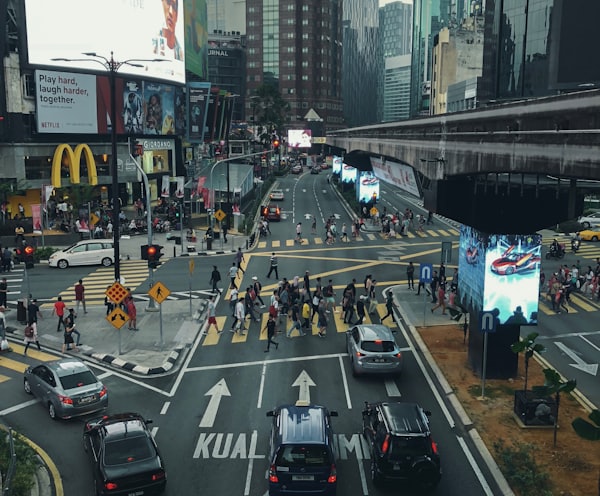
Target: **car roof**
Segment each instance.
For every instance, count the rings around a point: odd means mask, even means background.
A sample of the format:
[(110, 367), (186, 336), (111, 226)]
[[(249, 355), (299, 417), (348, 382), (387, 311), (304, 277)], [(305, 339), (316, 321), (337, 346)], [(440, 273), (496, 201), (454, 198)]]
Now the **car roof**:
[(86, 364), (79, 360), (74, 358), (68, 358), (51, 362), (47, 362), (45, 365), (50, 369), (60, 376), (64, 376), (72, 374), (90, 370)]
[(372, 341), (379, 340), (392, 341), (394, 340), (393, 335), (391, 331), (387, 326), (379, 324), (374, 324), (370, 325), (360, 325), (356, 326), (361, 337), (361, 340), (366, 341)]
[(140, 435), (147, 432), (146, 423), (141, 415), (134, 413), (118, 413), (120, 414), (106, 415), (90, 421), (89, 425), (92, 429), (99, 430), (101, 429), (106, 439), (109, 440), (120, 439), (124, 437), (132, 437)]
[(291, 405), (280, 406), (279, 416), (281, 444), (296, 444), (300, 443), (311, 444), (325, 444), (327, 439), (326, 430), (327, 420), (326, 422), (327, 412), (324, 407), (313, 405), (301, 406)]
[(422, 409), (415, 403), (397, 402), (384, 402), (380, 405), (390, 432), (394, 435), (429, 435), (429, 426), (426, 418), (423, 413)]
[(78, 245), (82, 245), (96, 243), (113, 243), (113, 240), (107, 239), (91, 239), (87, 240), (83, 240), (79, 241), (72, 246)]

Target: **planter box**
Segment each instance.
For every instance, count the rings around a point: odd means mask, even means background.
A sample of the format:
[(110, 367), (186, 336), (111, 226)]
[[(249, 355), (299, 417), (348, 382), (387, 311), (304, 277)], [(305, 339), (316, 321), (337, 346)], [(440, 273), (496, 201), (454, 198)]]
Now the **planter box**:
[(514, 404), (514, 413), (517, 420), (525, 427), (553, 427), (556, 416), (556, 405), (553, 397), (540, 395), (533, 391), (524, 391), (515, 391)]

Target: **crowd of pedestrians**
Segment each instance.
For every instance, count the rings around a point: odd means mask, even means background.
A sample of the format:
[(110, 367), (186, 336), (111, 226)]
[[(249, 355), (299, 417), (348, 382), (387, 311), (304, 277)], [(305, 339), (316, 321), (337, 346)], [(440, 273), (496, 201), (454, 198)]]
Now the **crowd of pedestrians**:
[(540, 294), (544, 293), (552, 308), (556, 313), (569, 312), (569, 306), (572, 293), (577, 293), (596, 301), (600, 301), (600, 258), (596, 258), (594, 266), (590, 265), (586, 267), (582, 267), (579, 260), (570, 267), (565, 264), (560, 265), (554, 273), (547, 279), (543, 270), (540, 274)]

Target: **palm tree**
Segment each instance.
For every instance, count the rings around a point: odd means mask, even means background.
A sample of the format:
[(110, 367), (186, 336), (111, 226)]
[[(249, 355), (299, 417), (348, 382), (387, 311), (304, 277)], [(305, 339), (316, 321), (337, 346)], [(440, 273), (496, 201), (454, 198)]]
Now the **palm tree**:
[(535, 341), (540, 334), (534, 331), (518, 342), (511, 345), (511, 350), (515, 353), (524, 353), (525, 363), (525, 373), (524, 392), (528, 391), (527, 390), (528, 377), (529, 359), (536, 353), (540, 353), (545, 351), (545, 347), (538, 343), (536, 345)]
[(574, 390), (576, 386), (576, 380), (563, 381), (559, 373), (553, 369), (544, 369), (543, 371), (545, 378), (545, 386), (547, 394), (555, 394), (556, 414), (554, 420), (554, 447), (556, 447), (559, 408), (560, 400), (560, 393), (563, 392), (568, 393)]

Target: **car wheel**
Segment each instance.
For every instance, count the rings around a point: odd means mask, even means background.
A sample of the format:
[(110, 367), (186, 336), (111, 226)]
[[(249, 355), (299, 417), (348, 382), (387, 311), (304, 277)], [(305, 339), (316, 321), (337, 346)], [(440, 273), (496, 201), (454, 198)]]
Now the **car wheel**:
[(427, 492), (432, 490), (438, 485), (440, 478), (440, 474), (438, 468), (431, 460), (421, 460), (413, 465), (412, 469), (414, 478), (414, 480), (421, 490)]
[(48, 412), (51, 419), (55, 420), (57, 419), (56, 411), (54, 406), (52, 402), (49, 402), (48, 405)]
[(512, 267), (507, 267), (505, 271), (505, 274), (508, 275), (512, 275), (515, 271), (516, 270)]
[(598, 241), (598, 237), (596, 236), (592, 236), (591, 241), (596, 242)]
[(28, 380), (29, 379), (24, 379), (24, 390), (26, 393), (31, 395), (32, 393), (32, 391), (31, 386)]
[(583, 222), (582, 225), (585, 229), (588, 229), (592, 226), (591, 225), (590, 223), (586, 221), (587, 222)]
[(58, 268), (63, 269), (64, 269), (68, 268), (69, 264), (67, 260), (62, 259), (60, 260), (59, 260), (57, 264)]
[(109, 257), (105, 257), (104, 259), (103, 257), (101, 264), (105, 267), (109, 267), (112, 265), (112, 261)]

